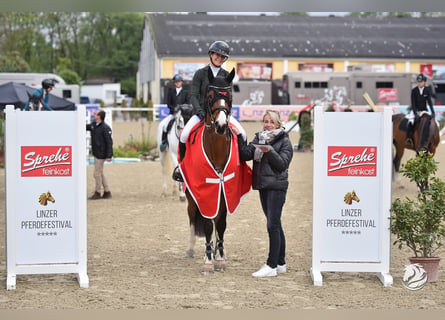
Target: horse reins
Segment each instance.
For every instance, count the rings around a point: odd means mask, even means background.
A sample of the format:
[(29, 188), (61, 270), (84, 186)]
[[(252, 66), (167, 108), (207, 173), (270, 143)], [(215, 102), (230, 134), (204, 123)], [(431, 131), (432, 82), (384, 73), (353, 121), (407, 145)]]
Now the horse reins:
[[(220, 87), (209, 85), (208, 88), (208, 92), (212, 90), (215, 94), (211, 101), (209, 99), (207, 102), (207, 111), (210, 116), (211, 123), (209, 124), (204, 123), (207, 130), (215, 128), (215, 119), (213, 116), (214, 111), (221, 111), (225, 113), (227, 117), (227, 121), (229, 124), (232, 103), (230, 94), (231, 92), (231, 86), (224, 87)], [(210, 139), (209, 143), (211, 160), (214, 169), (220, 173), (220, 169), (216, 168), (215, 164), (213, 157), (213, 146)], [(231, 137), (230, 130), (227, 124), (227, 128), (225, 132), (226, 136), (227, 148), (228, 150), (230, 147)], [(219, 100), (223, 100), (227, 103), (228, 107), (222, 104), (214, 108), (210, 108)], [(228, 159), (228, 153), (224, 162), (227, 163)]]
[[(214, 86), (210, 84), (207, 89), (209, 93), (212, 90), (215, 94), (211, 101), (207, 101), (206, 108), (207, 106), (207, 111), (210, 115), (211, 120), (211, 124), (206, 126), (207, 128), (214, 126), (215, 120), (213, 117), (213, 112), (218, 111), (223, 111), (227, 117), (229, 122), (232, 103), (231, 98), (231, 86), (221, 87)], [(229, 107), (223, 106), (222, 105), (218, 106), (212, 110), (211, 106), (220, 100), (224, 100)], [(208, 92), (207, 94), (208, 97)]]

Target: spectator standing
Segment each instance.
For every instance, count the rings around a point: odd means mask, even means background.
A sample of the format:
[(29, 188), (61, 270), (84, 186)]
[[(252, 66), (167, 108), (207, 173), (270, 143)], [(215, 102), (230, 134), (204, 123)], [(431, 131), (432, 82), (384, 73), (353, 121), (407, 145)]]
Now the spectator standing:
[(239, 145), (240, 159), (245, 161), (253, 160), (253, 165), (252, 188), (259, 191), (261, 205), (267, 221), (267, 228), (269, 240), (269, 251), (266, 263), (260, 267), (260, 269), (252, 274), (253, 277), (272, 277), (287, 271), (285, 258), (286, 244), (285, 236), (281, 221), (282, 211), (285, 202), (288, 186), (288, 169), (293, 156), (293, 148), (287, 133), (284, 129), (278, 112), (270, 110), (268, 110), (263, 117), (263, 130), (255, 134), (253, 141), (248, 146), (236, 127), (231, 128), (237, 136)]
[[(105, 110), (98, 110), (94, 116), (94, 121), (91, 123), (86, 125), (86, 130), (91, 131), (91, 141), (92, 151), (94, 158), (94, 167), (95, 191), (93, 195), (88, 199), (95, 200), (102, 198), (107, 199), (112, 197), (108, 183), (108, 182), (104, 174), (104, 165), (105, 161), (112, 161), (113, 151), (112, 129), (104, 122), (105, 116)], [(103, 186), (103, 195), (101, 195), (102, 188)]]

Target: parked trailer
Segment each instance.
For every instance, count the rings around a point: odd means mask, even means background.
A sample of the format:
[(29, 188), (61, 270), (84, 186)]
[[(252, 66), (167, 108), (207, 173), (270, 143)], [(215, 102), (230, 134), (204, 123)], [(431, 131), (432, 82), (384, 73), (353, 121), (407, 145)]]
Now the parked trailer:
[(304, 105), (313, 101), (332, 102), (338, 105), (346, 105), (353, 104), (358, 105), (366, 103), (363, 97), (363, 93), (368, 93), (371, 98), (376, 104), (385, 105), (410, 105), (410, 100), (411, 90), (416, 84), (416, 73), (392, 72), (310, 72), (299, 71), (284, 73), (282, 86), (284, 103), (294, 105)]
[(445, 79), (433, 79), (433, 85), (435, 92), (435, 96), (436, 100), (435, 104), (438, 105), (445, 105)]
[(0, 84), (11, 82), (21, 83), (34, 88), (40, 88), (42, 80), (47, 79), (54, 79), (56, 82), (55, 86), (51, 92), (53, 94), (57, 96), (68, 100), (76, 104), (80, 104), (80, 89), (79, 85), (71, 84), (66, 84), (64, 80), (59, 76), (55, 74), (49, 73), (5, 73), (1, 72), (0, 75)]
[[(357, 70), (344, 72), (310, 72), (300, 71), (284, 73), (283, 78), (270, 81), (259, 81), (241, 80), (233, 83), (233, 105), (307, 105), (313, 102), (326, 104), (333, 103), (337, 105), (366, 105), (367, 103), (363, 96), (366, 92), (376, 105), (410, 105), (411, 89), (416, 86), (416, 73), (406, 72), (374, 72)], [(445, 81), (435, 82), (428, 78), (427, 85), (431, 86), (435, 95), (437, 90), (437, 104), (445, 104)], [(162, 79), (161, 84), (161, 102), (166, 103), (167, 87), (172, 85), (170, 79)], [(184, 81), (184, 88), (190, 89), (191, 81)]]
[[(241, 80), (233, 83), (232, 100), (233, 105), (238, 105), (242, 106), (247, 105), (260, 105), (281, 104), (281, 99), (277, 98), (278, 89), (274, 89), (280, 87), (281, 80), (275, 81), (267, 81)], [(173, 86), (173, 81), (169, 79), (161, 79), (161, 95), (160, 100), (163, 104), (167, 102), (167, 96), (168, 88)], [(190, 93), (191, 87), (191, 80), (185, 80), (182, 87)]]

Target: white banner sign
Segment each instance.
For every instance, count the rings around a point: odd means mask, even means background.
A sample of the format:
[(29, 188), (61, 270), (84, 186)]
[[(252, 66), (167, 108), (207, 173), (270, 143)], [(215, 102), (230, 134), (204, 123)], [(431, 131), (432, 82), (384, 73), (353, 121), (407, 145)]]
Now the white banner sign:
[(315, 285), (322, 285), (321, 271), (377, 272), (385, 286), (392, 284), (392, 278), (389, 274), (389, 255), (390, 243), (389, 222), (391, 198), (392, 109), (388, 107), (382, 112), (323, 112), (320, 107), (316, 107), (314, 118), (314, 170), (313, 201), (314, 205), (313, 228), (313, 254), (312, 275)]
[(13, 109), (8, 106), (6, 110), (6, 186), (7, 208), (7, 289), (15, 289), (16, 274), (77, 273), (81, 287), (88, 287), (88, 278), (86, 274), (86, 167), (85, 154), (86, 146), (85, 109), (81, 107), (78, 111), (28, 112)]

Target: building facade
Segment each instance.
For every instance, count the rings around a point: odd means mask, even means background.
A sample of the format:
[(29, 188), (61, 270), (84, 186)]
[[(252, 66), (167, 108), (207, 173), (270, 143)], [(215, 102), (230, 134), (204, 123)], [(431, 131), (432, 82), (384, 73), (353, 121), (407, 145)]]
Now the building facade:
[(137, 78), (137, 97), (146, 101), (150, 99), (156, 104), (164, 103), (166, 87), (175, 73), (181, 73), (186, 81), (190, 81), (195, 71), (209, 62), (208, 48), (213, 41), (225, 40), (231, 46), (231, 56), (224, 66), (228, 71), (235, 67), (237, 75), (234, 82), (242, 83), (246, 81), (263, 82), (281, 80), (286, 73), (296, 71), (346, 72), (352, 68), (356, 69), (365, 64), (368, 72), (403, 72), (424, 73), (428, 76), (438, 78), (445, 75), (445, 40), (442, 36), (445, 30), (445, 18), (377, 17), (318, 17), (291, 15), (265, 16), (147, 13), (145, 17)]

